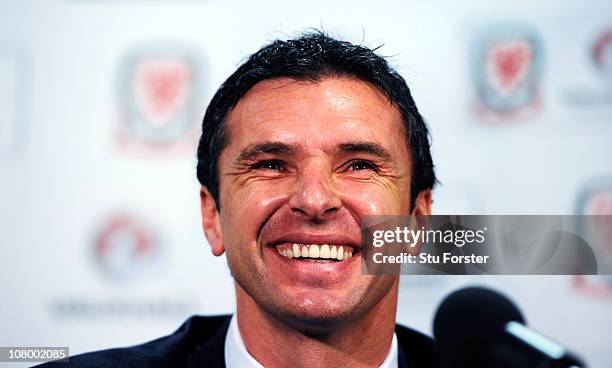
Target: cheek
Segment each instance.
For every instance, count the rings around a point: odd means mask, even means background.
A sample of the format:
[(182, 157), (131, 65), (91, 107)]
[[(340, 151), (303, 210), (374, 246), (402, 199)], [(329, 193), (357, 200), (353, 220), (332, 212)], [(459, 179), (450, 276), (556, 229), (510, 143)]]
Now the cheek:
[(409, 195), (408, 190), (401, 190), (395, 186), (389, 187), (373, 183), (347, 183), (339, 187), (344, 202), (350, 207), (355, 209), (360, 215), (390, 215), (407, 214), (409, 210)]
[(257, 232), (263, 224), (286, 199), (288, 195), (288, 190), (281, 185), (276, 185), (272, 183), (263, 181), (251, 183), (249, 185), (229, 191), (226, 191), (227, 195), (220, 198), (224, 204), (222, 212), (222, 225), (224, 234), (228, 234), (226, 245), (233, 246), (238, 242), (248, 245), (256, 242)]

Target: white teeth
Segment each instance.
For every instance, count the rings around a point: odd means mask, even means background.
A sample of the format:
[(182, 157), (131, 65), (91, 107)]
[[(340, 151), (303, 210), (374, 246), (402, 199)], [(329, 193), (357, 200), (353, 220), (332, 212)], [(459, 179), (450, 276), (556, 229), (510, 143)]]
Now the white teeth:
[(330, 246), (326, 244), (320, 245), (315, 244), (307, 245), (303, 245), (295, 243), (293, 246), (285, 249), (277, 248), (278, 253), (288, 258), (295, 258), (326, 259), (345, 260), (353, 256), (353, 250), (351, 247), (335, 246)]
[(312, 258), (319, 258), (319, 246), (315, 244), (309, 246), (309, 257)]
[(326, 244), (325, 244), (320, 247), (319, 257), (322, 258), (326, 259), (330, 258), (330, 250), (328, 245)]

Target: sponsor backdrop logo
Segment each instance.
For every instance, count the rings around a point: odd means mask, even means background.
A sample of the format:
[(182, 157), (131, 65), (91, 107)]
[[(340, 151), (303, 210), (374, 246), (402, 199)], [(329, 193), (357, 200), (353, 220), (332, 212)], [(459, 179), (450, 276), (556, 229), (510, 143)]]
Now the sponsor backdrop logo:
[(600, 71), (609, 77), (612, 77), (612, 28), (604, 31), (600, 33), (593, 45), (592, 50), (592, 58), (595, 65)]
[(539, 90), (543, 61), (543, 47), (538, 34), (530, 27), (520, 24), (504, 24), (482, 28), (473, 42), (471, 50), (471, 76), (476, 96), (476, 100), (474, 108), (477, 116), (483, 120), (502, 121), (524, 116), (536, 110), (539, 104)]
[(92, 245), (92, 252), (96, 267), (104, 277), (114, 281), (125, 282), (132, 281), (156, 274), (160, 270), (161, 263), (162, 241), (158, 229), (142, 217), (130, 214), (120, 213), (105, 219), (95, 234)]
[(588, 46), (585, 51), (585, 59), (590, 59), (590, 65), (593, 77), (591, 82), (586, 81), (582, 81), (566, 88), (562, 92), (562, 100), (568, 106), (576, 109), (597, 111), (599, 110), (603, 112), (603, 120), (609, 121), (610, 108), (612, 108), (612, 28), (608, 28), (596, 33), (594, 38), (588, 40)]
[(162, 263), (167, 257), (160, 227), (156, 226), (147, 218), (131, 213), (119, 212), (105, 218), (97, 225), (91, 238), (86, 241), (94, 264), (93, 268), (103, 280), (109, 281), (105, 285), (52, 296), (48, 301), (47, 308), (52, 317), (62, 320), (96, 319), (134, 321), (138, 319), (155, 320), (183, 318), (196, 312), (199, 307), (199, 301), (197, 297), (176, 291), (176, 286), (168, 287), (168, 283), (159, 277)]
[(185, 47), (156, 45), (137, 49), (130, 51), (120, 65), (118, 86), (119, 90), (118, 96), (121, 112), (121, 122), (118, 136), (121, 148), (137, 155), (160, 154), (191, 154), (197, 137), (197, 131), (204, 106), (202, 95), (202, 71), (200, 59), (192, 49)]
[[(601, 255), (600, 260), (609, 260), (612, 255), (612, 224), (610, 220), (612, 213), (612, 177), (591, 181), (589, 185), (578, 195), (577, 212), (580, 215), (595, 215), (596, 221), (579, 224), (583, 227), (583, 231), (587, 236), (590, 244), (597, 255)], [(573, 282), (573, 286), (579, 293), (590, 296), (599, 298), (603, 297), (612, 298), (612, 276), (576, 276)], [(612, 264), (600, 263), (599, 266), (601, 270), (612, 270)]]

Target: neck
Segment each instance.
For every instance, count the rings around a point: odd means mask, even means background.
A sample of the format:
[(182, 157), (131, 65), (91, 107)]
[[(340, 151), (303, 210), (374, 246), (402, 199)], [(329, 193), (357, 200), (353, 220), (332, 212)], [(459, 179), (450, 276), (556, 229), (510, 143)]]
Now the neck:
[(395, 327), (398, 285), (399, 281), (397, 277), (392, 288), (375, 306), (364, 315), (342, 324), (330, 331), (313, 337), (305, 334), (265, 311), (236, 283), (237, 307), (237, 315), (239, 330), (248, 352), (265, 367), (283, 367), (287, 366), (317, 368), (346, 366), (357, 367), (378, 367), (384, 360), (389, 352)]

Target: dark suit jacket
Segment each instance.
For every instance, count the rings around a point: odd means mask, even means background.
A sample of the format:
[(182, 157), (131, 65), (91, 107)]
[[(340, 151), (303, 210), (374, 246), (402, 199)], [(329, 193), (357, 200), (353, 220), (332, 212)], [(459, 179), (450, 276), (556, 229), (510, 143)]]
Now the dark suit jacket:
[[(224, 350), (225, 339), (230, 321), (230, 315), (204, 317), (200, 316), (194, 316), (190, 318), (173, 334), (136, 346), (98, 351), (70, 357), (70, 362), (53, 362), (44, 364), (38, 367), (52, 368), (84, 367), (102, 367), (107, 368), (126, 367), (135, 368), (154, 367), (221, 368), (225, 367)], [(429, 337), (397, 324), (395, 330), (398, 341), (398, 352), (399, 368), (437, 367), (438, 363), (433, 340)]]

